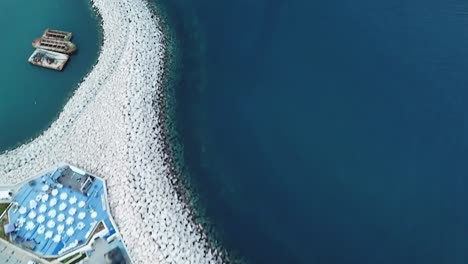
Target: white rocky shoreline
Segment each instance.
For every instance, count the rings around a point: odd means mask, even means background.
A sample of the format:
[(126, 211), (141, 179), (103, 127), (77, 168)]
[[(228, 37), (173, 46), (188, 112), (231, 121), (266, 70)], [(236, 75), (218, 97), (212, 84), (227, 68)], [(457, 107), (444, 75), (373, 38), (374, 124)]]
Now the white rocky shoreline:
[(135, 263), (222, 263), (222, 255), (210, 248), (203, 230), (190, 218), (190, 209), (180, 198), (171, 180), (169, 158), (164, 149), (163, 126), (157, 122), (161, 120), (162, 110), (154, 107), (153, 102), (159, 101), (163, 95), (163, 74), (165, 50), (164, 39), (158, 20), (145, 0), (93, 0), (93, 6), (102, 18), (103, 42), (99, 58), (92, 71), (88, 74), (64, 107), (56, 121), (40, 136), (28, 143), (0, 155), (0, 184), (16, 184), (47, 168), (63, 162), (73, 164), (106, 179), (111, 210), (132, 258)]

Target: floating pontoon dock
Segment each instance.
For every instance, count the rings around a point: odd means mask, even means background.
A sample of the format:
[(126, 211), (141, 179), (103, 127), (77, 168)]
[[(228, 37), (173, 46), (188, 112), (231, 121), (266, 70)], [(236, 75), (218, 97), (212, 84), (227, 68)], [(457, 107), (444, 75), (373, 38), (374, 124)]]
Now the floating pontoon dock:
[(71, 32), (67, 32), (58, 30), (46, 29), (44, 32), (42, 37), (44, 38), (48, 38), (66, 41), (71, 41), (72, 37), (73, 36)]
[(65, 41), (57, 39), (49, 38), (38, 38), (33, 41), (32, 45), (36, 48), (41, 49), (45, 49), (57, 52), (69, 54), (73, 53), (76, 49), (76, 47), (73, 43), (69, 41)]
[(29, 63), (39, 66), (59, 71), (62, 71), (65, 65), (69, 59), (69, 55), (64, 54), (56, 52), (40, 49), (36, 49), (33, 53), (28, 60)]
[(75, 44), (70, 41), (74, 35), (70, 32), (67, 32), (58, 30), (46, 29), (43, 34), (41, 38), (37, 38), (32, 42), (32, 46), (37, 49), (33, 53), (29, 58), (28, 62), (34, 65), (51, 69), (59, 71), (62, 71), (65, 65), (68, 61), (70, 57), (69, 55), (76, 51), (77, 48)]

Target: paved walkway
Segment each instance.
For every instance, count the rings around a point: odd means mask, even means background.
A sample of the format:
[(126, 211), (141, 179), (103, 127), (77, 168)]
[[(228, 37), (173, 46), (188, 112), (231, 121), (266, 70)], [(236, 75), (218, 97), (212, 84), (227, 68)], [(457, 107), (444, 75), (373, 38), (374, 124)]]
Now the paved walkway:
[(2, 243), (0, 245), (0, 263), (5, 264), (25, 264), (32, 259), (28, 256), (21, 254), (20, 255), (17, 251), (10, 247)]
[(1, 239), (0, 240), (0, 263), (5, 264), (26, 264), (29, 260), (33, 260), (39, 263), (46, 263), (42, 261), (38, 261), (38, 259), (31, 254), (13, 246), (9, 244), (5, 241)]

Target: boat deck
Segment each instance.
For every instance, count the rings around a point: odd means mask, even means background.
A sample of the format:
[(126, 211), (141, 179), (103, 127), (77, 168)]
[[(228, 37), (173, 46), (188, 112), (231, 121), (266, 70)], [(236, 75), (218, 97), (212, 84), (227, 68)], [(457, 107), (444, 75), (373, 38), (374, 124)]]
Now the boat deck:
[(28, 62), (34, 65), (42, 67), (59, 71), (62, 71), (69, 59), (69, 55), (64, 54), (56, 52), (40, 49), (36, 49), (33, 53), (28, 60)]
[(72, 53), (75, 49), (74, 45), (71, 42), (62, 40), (46, 38), (42, 38), (34, 40), (33, 45), (36, 48), (45, 49), (57, 52), (64, 53), (68, 53), (66, 54)]
[(73, 36), (71, 32), (67, 32), (58, 30), (46, 29), (44, 32), (42, 37), (45, 38), (56, 39), (58, 40), (69, 41), (72, 39), (72, 35)]

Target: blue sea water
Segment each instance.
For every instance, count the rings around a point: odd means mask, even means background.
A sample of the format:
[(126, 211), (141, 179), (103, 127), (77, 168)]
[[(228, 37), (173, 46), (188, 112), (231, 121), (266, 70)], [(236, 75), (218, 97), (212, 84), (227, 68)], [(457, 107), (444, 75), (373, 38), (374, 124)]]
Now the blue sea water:
[[(36, 136), (48, 127), (58, 115), (66, 101), (97, 59), (100, 43), (100, 37), (98, 20), (91, 8), (90, 2), (86, 0), (67, 1), (57, 0), (44, 0), (38, 1), (16, 0), (14, 1), (0, 1), (0, 25), (2, 25), (2, 34), (0, 45), (2, 63), (0, 65), (0, 153), (16, 146)], [(31, 44), (34, 39), (40, 37), (46, 28), (70, 31), (74, 33), (73, 41), (78, 47), (78, 51), (71, 58), (62, 73), (30, 65), (27, 61), (34, 50)]]
[(226, 247), (252, 263), (320, 263), (459, 264), (468, 262), (468, 115), (468, 4), (461, 0), (370, 1), (240, 0), (235, 1), (193, 0), (163, 1), (179, 50), (176, 90), (178, 132), (190, 178), (198, 189), (202, 204)]

